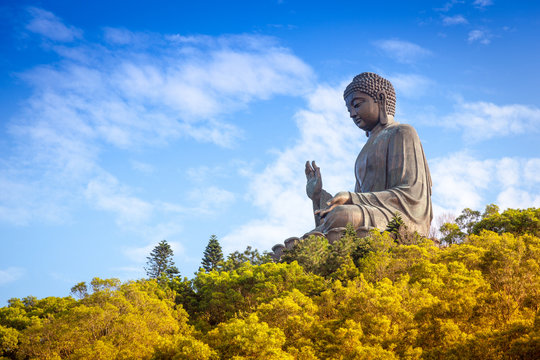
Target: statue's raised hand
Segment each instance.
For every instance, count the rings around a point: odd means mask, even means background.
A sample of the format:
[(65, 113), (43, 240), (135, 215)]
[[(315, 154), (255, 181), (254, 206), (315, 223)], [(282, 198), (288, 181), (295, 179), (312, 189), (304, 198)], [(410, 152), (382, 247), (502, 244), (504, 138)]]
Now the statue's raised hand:
[(319, 201), (321, 196), (322, 188), (322, 179), (320, 169), (313, 160), (311, 164), (308, 160), (306, 163), (305, 172), (307, 180), (306, 189), (307, 196), (314, 201)]

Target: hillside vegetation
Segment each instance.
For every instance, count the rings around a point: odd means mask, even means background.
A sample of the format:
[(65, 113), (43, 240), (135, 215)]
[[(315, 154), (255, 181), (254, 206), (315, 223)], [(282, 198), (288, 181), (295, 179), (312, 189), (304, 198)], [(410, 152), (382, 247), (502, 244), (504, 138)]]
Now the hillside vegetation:
[(508, 210), (500, 214), (496, 207), (488, 206), (483, 214), (466, 209), (455, 223), (444, 224), (440, 241), (424, 238), (395, 226), (383, 233), (373, 232), (367, 238), (358, 238), (351, 230), (339, 241), (331, 245), (323, 238), (312, 238), (302, 241), (278, 263), (269, 262), (269, 256), (254, 256), (251, 263), (237, 253), (212, 271), (201, 270), (190, 280), (172, 276), (121, 283), (115, 279), (95, 279), (88, 285), (81, 283), (74, 286), (73, 292), (79, 299), (64, 297), (10, 299), (8, 306), (0, 308), (0, 358), (7, 359), (349, 359), (540, 359), (540, 209)]

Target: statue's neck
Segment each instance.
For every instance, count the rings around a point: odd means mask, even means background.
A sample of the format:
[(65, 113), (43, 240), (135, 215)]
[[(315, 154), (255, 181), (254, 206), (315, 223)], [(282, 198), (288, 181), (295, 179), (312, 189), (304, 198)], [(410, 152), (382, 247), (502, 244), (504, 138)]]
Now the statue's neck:
[(378, 133), (383, 129), (394, 123), (394, 117), (392, 116), (388, 116), (386, 124), (383, 124), (379, 121), (375, 127), (370, 131), (366, 131), (366, 136), (369, 137)]

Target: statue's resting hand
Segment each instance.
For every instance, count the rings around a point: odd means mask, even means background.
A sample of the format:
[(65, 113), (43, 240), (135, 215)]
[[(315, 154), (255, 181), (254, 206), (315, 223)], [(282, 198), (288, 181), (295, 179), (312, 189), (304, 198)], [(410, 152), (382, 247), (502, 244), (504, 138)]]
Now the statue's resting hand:
[(329, 212), (333, 210), (336, 206), (348, 204), (351, 204), (351, 194), (347, 191), (342, 191), (338, 193), (335, 196), (327, 202), (328, 208), (315, 211), (315, 215), (319, 215), (321, 217), (319, 218), (324, 218)]
[(322, 185), (322, 179), (320, 169), (313, 160), (311, 164), (308, 160), (306, 163), (305, 172), (307, 180), (306, 189), (307, 196), (312, 200), (317, 202), (321, 199)]

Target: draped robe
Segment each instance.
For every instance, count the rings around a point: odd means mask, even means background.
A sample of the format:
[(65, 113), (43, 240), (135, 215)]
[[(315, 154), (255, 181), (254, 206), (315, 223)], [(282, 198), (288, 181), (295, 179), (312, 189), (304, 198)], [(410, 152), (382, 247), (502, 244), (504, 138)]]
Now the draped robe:
[[(409, 229), (424, 235), (428, 235), (432, 218), (431, 189), (432, 184), (428, 166), (421, 143), (414, 128), (410, 125), (391, 122), (385, 125), (379, 123), (369, 134), (369, 138), (357, 158), (355, 166), (356, 183), (355, 192), (350, 192), (352, 204), (341, 205), (337, 207), (328, 214), (319, 228), (325, 233), (334, 228), (342, 227), (351, 222), (356, 229), (367, 229), (377, 228), (383, 231), (396, 212), (400, 214)], [(321, 201), (321, 205), (328, 200), (329, 194), (324, 191), (325, 195)]]

